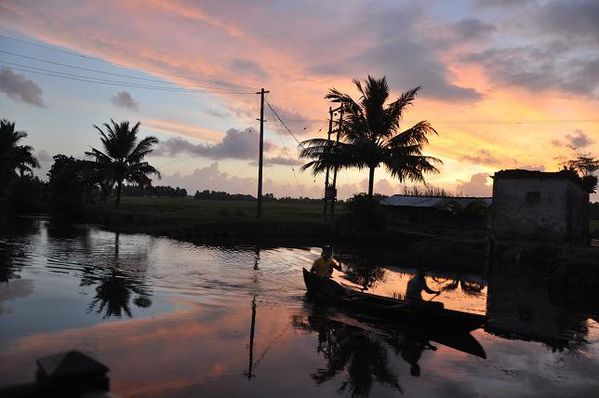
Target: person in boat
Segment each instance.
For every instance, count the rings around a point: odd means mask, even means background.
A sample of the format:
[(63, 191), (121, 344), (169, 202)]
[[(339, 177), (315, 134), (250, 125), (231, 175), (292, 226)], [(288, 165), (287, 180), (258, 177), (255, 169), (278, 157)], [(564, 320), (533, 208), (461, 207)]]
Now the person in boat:
[(314, 273), (319, 276), (324, 277), (330, 277), (332, 274), (334, 269), (341, 271), (340, 265), (332, 258), (333, 254), (333, 250), (331, 246), (328, 245), (322, 248), (321, 257), (315, 260), (310, 270), (310, 272)]
[(441, 292), (429, 288), (426, 283), (425, 276), (425, 272), (423, 269), (419, 268), (417, 272), (410, 280), (407, 285), (406, 298), (409, 301), (417, 302), (422, 300), (422, 290), (429, 294), (434, 294), (438, 295)]

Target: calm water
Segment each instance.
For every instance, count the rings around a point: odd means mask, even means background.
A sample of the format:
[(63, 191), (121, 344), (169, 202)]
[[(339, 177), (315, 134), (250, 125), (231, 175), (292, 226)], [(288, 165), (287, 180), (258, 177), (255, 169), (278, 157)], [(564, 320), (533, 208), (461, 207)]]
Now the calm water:
[[(37, 357), (75, 348), (90, 352), (110, 367), (112, 391), (125, 397), (200, 396), (412, 396), (444, 397), (469, 396), (557, 396), (596, 397), (599, 390), (599, 326), (595, 317), (560, 307), (560, 300), (541, 283), (506, 271), (494, 273), (489, 280), (479, 275), (459, 275), (435, 270), (432, 263), (426, 280), (431, 288), (446, 288), (438, 299), (448, 308), (490, 315), (486, 330), (480, 329), (452, 343), (401, 324), (393, 327), (311, 304), (306, 298), (300, 270), (319, 256), (318, 248), (278, 248), (257, 250), (254, 246), (233, 248), (200, 246), (143, 235), (116, 234), (87, 226), (60, 226), (47, 219), (22, 219), (10, 222), (0, 239), (0, 385), (32, 380)], [(354, 267), (364, 260), (348, 254), (349, 276), (335, 276), (345, 283), (367, 284), (373, 293), (402, 297), (413, 270), (409, 264), (385, 264), (384, 259), (369, 273)], [(466, 348), (478, 342), (484, 351), (484, 356)]]

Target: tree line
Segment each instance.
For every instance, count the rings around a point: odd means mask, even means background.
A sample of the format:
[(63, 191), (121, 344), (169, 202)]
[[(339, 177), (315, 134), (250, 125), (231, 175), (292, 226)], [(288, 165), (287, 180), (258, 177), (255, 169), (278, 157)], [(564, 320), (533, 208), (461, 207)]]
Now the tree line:
[(134, 185), (131, 185), (123, 187), (123, 196), (142, 197), (158, 197), (181, 198), (186, 198), (188, 194), (185, 188), (166, 186), (154, 186), (150, 185), (146, 186)]

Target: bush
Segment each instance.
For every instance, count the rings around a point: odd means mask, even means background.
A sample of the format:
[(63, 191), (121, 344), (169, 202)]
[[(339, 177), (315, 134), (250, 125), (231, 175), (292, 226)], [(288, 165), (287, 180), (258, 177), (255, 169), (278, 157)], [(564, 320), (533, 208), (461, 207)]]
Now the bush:
[(381, 238), (385, 236), (387, 221), (386, 215), (380, 203), (384, 196), (380, 195), (375, 195), (371, 199), (364, 193), (360, 193), (347, 200), (345, 206), (347, 213), (341, 217), (338, 226), (340, 236), (347, 238), (353, 238), (370, 239)]
[(80, 215), (85, 205), (91, 202), (95, 187), (93, 181), (93, 169), (90, 168), (89, 162), (59, 154), (54, 157), (54, 162), (48, 174), (49, 178), (49, 197), (53, 210), (68, 216), (75, 217)]

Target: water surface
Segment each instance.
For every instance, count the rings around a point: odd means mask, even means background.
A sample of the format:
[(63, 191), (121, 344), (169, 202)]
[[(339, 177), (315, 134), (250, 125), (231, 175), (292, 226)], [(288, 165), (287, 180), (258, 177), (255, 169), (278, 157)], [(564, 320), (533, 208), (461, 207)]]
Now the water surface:
[[(258, 248), (251, 246), (225, 247), (200, 246), (144, 235), (115, 234), (90, 226), (65, 226), (45, 218), (25, 218), (9, 222), (0, 239), (0, 385), (32, 380), (37, 357), (75, 348), (90, 352), (109, 366), (112, 391), (124, 397), (201, 396), (398, 396), (596, 396), (599, 386), (599, 328), (596, 315), (563, 307), (543, 283), (513, 274), (473, 275), (436, 270), (434, 263), (428, 269), (427, 283), (434, 289), (446, 288), (438, 299), (448, 308), (489, 315), (487, 328), (473, 331), (470, 336), (484, 349), (484, 357), (436, 340), (429, 334), (406, 325), (387, 326), (353, 314), (315, 305), (306, 299), (300, 271), (318, 257), (318, 248)], [(352, 260), (347, 262), (348, 276), (335, 276), (347, 284), (367, 285), (372, 293), (401, 297), (414, 270), (409, 264), (386, 264), (383, 258), (367, 271), (359, 269)]]

